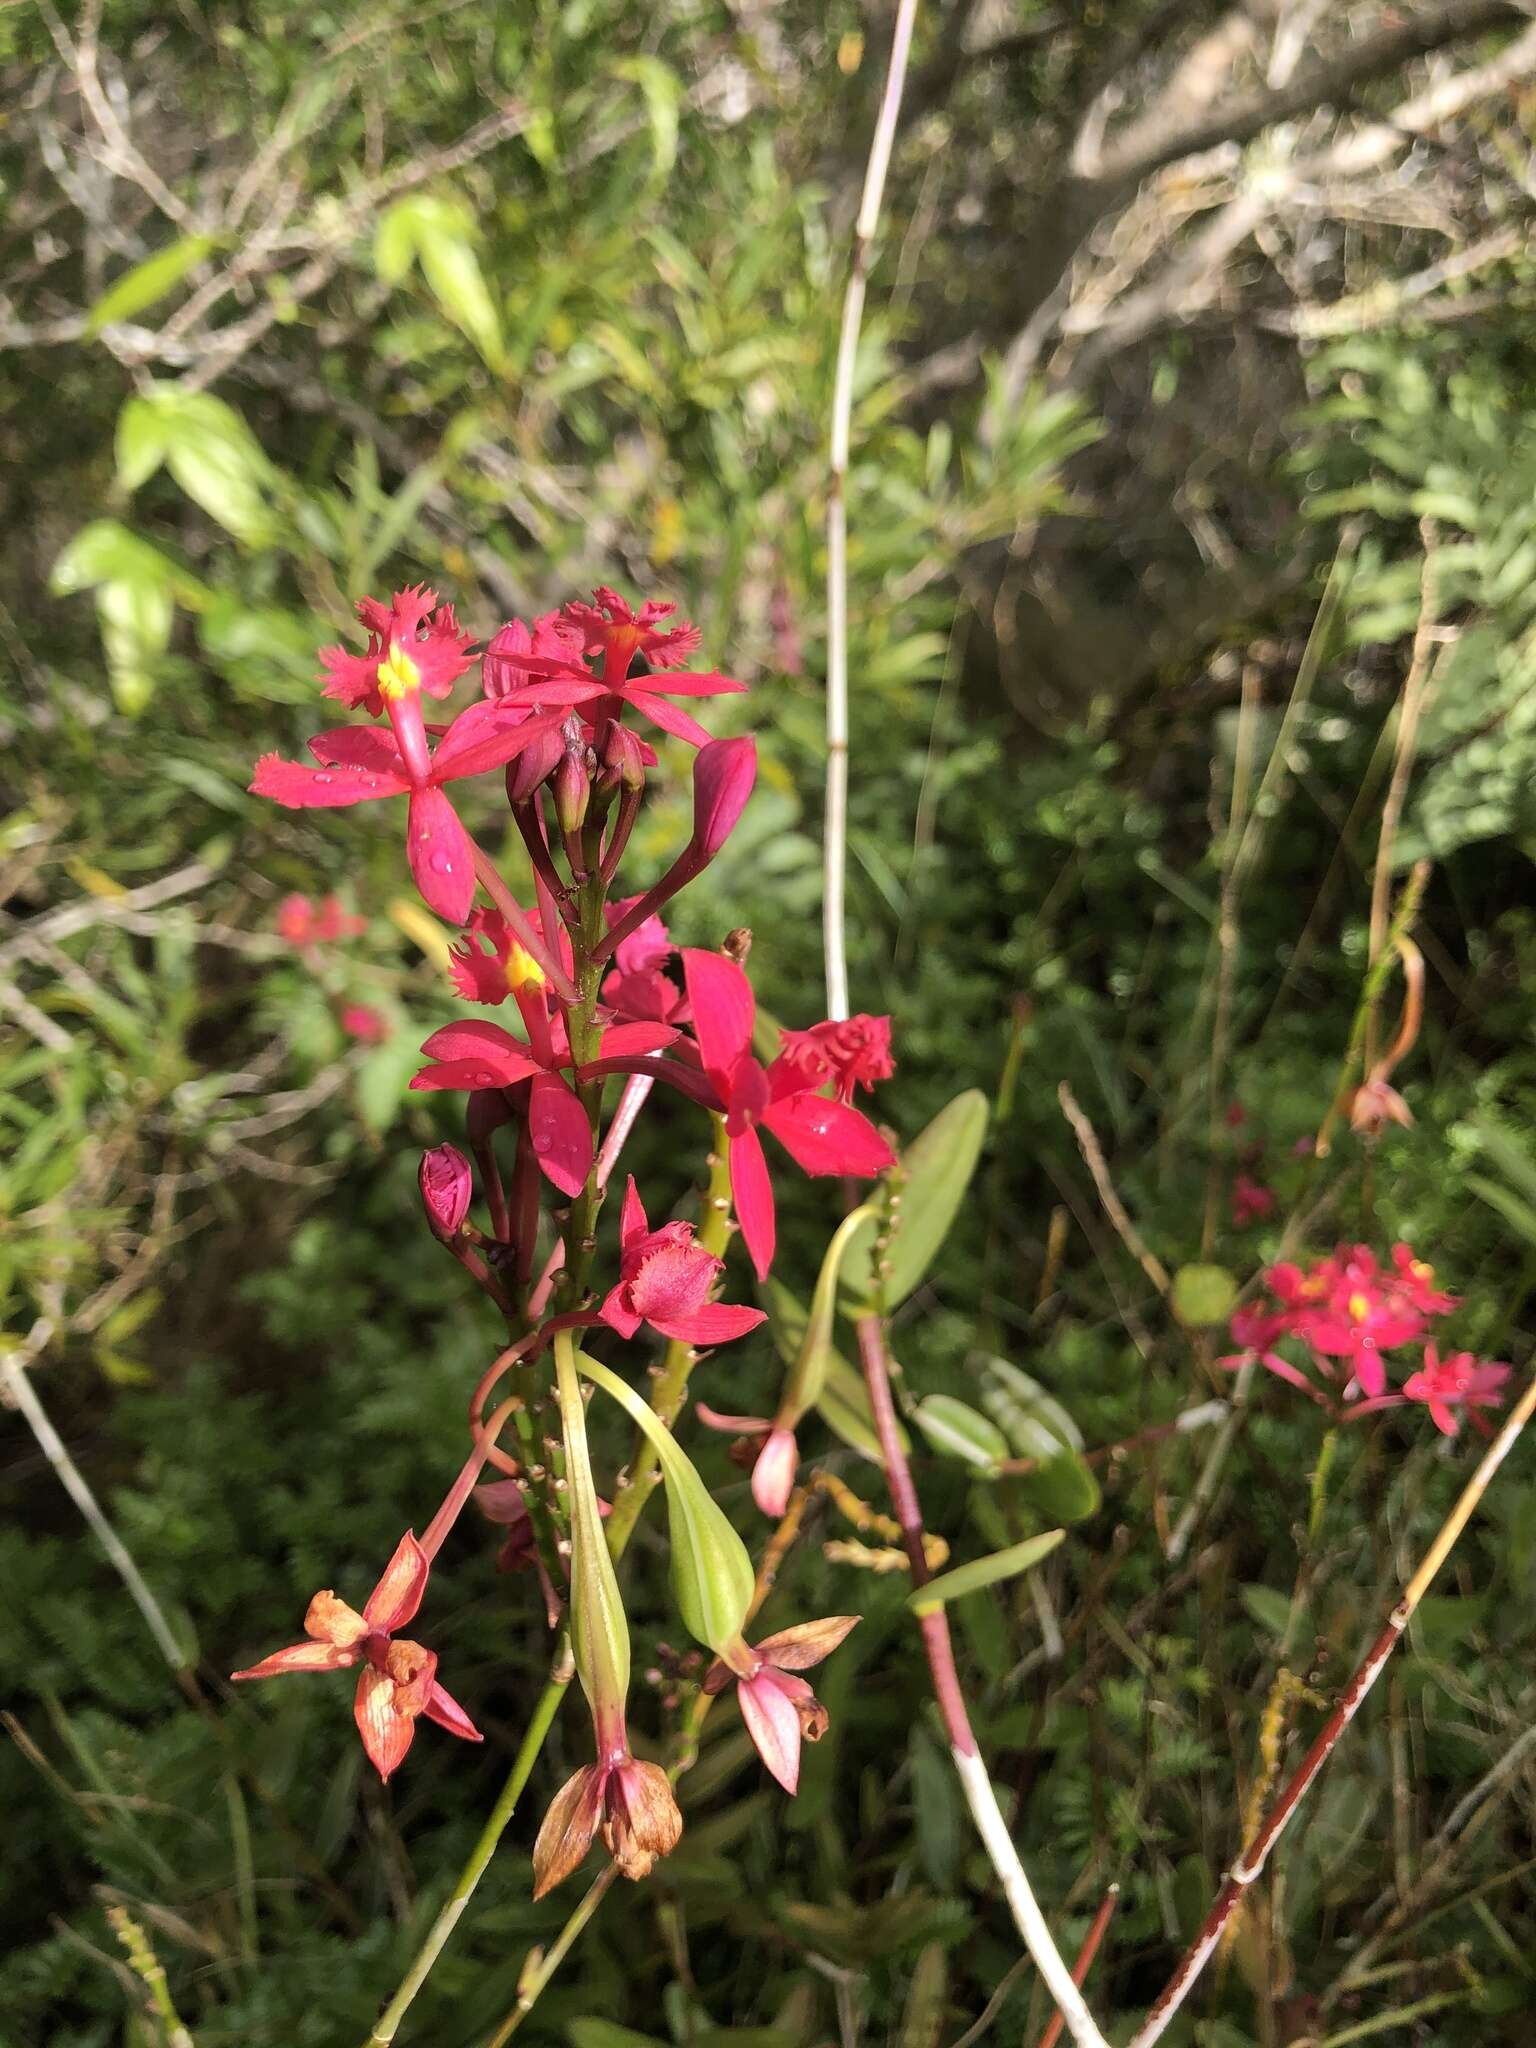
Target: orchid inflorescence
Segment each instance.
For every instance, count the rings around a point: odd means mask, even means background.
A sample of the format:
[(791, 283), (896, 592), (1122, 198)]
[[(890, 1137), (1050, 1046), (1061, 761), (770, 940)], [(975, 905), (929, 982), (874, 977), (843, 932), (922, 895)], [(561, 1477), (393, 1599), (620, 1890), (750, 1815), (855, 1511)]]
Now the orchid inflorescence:
[[(428, 1226), (507, 1319), (508, 1342), (470, 1400), (471, 1453), (420, 1541), (409, 1531), (360, 1613), (328, 1589), (310, 1601), (303, 1641), (235, 1674), (240, 1679), (359, 1667), (355, 1715), (367, 1754), (385, 1779), (403, 1760), (422, 1716), (473, 1742), (476, 1726), (437, 1681), (434, 1653), (398, 1635), (420, 1608), (441, 1542), (471, 1497), (503, 1535), (500, 1564), (538, 1569), (551, 1625), (563, 1625), (592, 1712), (596, 1755), (554, 1798), (534, 1849), (539, 1893), (575, 1869), (598, 1832), (621, 1872), (638, 1878), (675, 1844), (682, 1824), (665, 1770), (633, 1757), (626, 1728), (629, 1635), (586, 1435), (584, 1380), (607, 1390), (652, 1441), (668, 1491), (672, 1580), (683, 1622), (712, 1657), (703, 1695), (735, 1683), (744, 1721), (771, 1773), (793, 1793), (802, 1738), (816, 1739), (827, 1719), (801, 1672), (831, 1652), (854, 1625), (851, 1616), (802, 1623), (746, 1644), (755, 1577), (744, 1545), (673, 1438), (667, 1417), (581, 1346), (666, 1340), (686, 1379), (701, 1351), (746, 1335), (765, 1320), (758, 1308), (719, 1301), (732, 1211), (760, 1281), (775, 1258), (775, 1202), (763, 1131), (808, 1175), (874, 1177), (895, 1163), (887, 1141), (853, 1101), (892, 1072), (889, 1019), (861, 1017), (783, 1031), (777, 1055), (764, 1060), (742, 932), (718, 951), (673, 947), (661, 910), (721, 852), (750, 796), (757, 768), (752, 738), (712, 736), (674, 701), (740, 693), (744, 685), (714, 671), (685, 668), (701, 637), (665, 603), (632, 607), (613, 590), (494, 634), (479, 660), (480, 695), (454, 716), (428, 721), (425, 699), (443, 700), (476, 667), (472, 641), (431, 589), (358, 604), (368, 646), (324, 650), (325, 694), (366, 717), (313, 736), (310, 763), (263, 757), (251, 789), (295, 810), (405, 797), (407, 861), (426, 905), (460, 930), (449, 959), (453, 992), (484, 1011), (433, 1031), (412, 1089), (463, 1095), (468, 1153), (446, 1142), (423, 1156), (418, 1180)], [(595, 1226), (615, 1156), (636, 1111), (660, 1081), (708, 1114), (712, 1129), (710, 1197), (699, 1221), (653, 1220), (632, 1175), (626, 1177), (615, 1271), (598, 1278)], [(694, 749), (692, 834), (670, 868), (643, 894), (617, 894), (616, 881), (657, 754), (634, 719)], [(525, 905), (469, 832), (450, 790), (498, 769), (527, 855), (532, 899)], [(787, 1394), (777, 1426), (738, 1420), (773, 1446), (754, 1496), (781, 1514), (794, 1478), (803, 1390)], [(301, 950), (357, 930), (339, 904), (288, 899), (278, 927)], [(486, 1420), (488, 1393), (511, 1371), (518, 1391)], [(555, 1242), (539, 1257), (543, 1201), (554, 1207)], [(554, 1392), (559, 1439), (533, 1424)], [(496, 1438), (516, 1418), (516, 1452)], [(478, 1192), (489, 1227), (471, 1220)]]
[[(1289, 1261), (1266, 1268), (1261, 1279), (1268, 1298), (1243, 1304), (1231, 1316), (1230, 1331), (1239, 1351), (1219, 1362), (1230, 1369), (1256, 1363), (1306, 1394), (1343, 1422), (1409, 1404), (1426, 1405), (1436, 1428), (1449, 1437), (1458, 1434), (1463, 1413), (1484, 1433), (1489, 1429), (1480, 1411), (1498, 1406), (1512, 1368), (1505, 1363), (1480, 1361), (1467, 1350), (1446, 1354), (1427, 1336), (1432, 1324), (1460, 1307), (1458, 1298), (1436, 1287), (1434, 1269), (1404, 1243), (1397, 1243), (1385, 1264), (1364, 1244), (1345, 1245), (1305, 1269)], [(1288, 1340), (1302, 1353), (1301, 1363), (1276, 1348)]]

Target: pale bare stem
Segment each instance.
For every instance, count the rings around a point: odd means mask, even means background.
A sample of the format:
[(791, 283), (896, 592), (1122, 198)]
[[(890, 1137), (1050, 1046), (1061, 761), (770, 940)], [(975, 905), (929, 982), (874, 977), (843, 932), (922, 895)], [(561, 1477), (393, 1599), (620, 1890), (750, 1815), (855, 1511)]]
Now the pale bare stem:
[(1406, 1629), (1416, 1609), (1536, 1409), (1536, 1376), (1483, 1456), (1365, 1656), (1300, 1765), (1230, 1869), (1197, 1936), (1128, 2048), (1148, 2048), (1164, 2034), (1219, 1944), (1225, 1928), (1240, 1899), (1261, 1874), (1276, 1842), (1352, 1721)]
[(1202, 1257), (1210, 1258), (1215, 1241), (1219, 1195), (1218, 1165), (1223, 1114), (1222, 1100), (1238, 951), (1240, 893), (1234, 861), (1250, 794), (1254, 734), (1261, 684), (1255, 664), (1244, 664), (1227, 827), (1222, 849), (1222, 879), (1216, 940), (1218, 953), (1215, 1005), (1208, 1073), (1208, 1171), (1206, 1204), (1202, 1234)]
[(1103, 1152), (1092, 1125), (1078, 1104), (1068, 1083), (1062, 1080), (1058, 1088), (1058, 1097), (1064, 1114), (1072, 1127), (1085, 1163), (1088, 1167), (1104, 1210), (1116, 1232), (1140, 1265), (1160, 1295), (1167, 1297), (1172, 1283), (1166, 1268), (1145, 1243), (1114, 1188)]
[[(1423, 556), (1419, 612), (1407, 674), (1399, 702), (1397, 728), (1390, 779), (1383, 806), (1373, 875), (1369, 923), (1368, 964), (1374, 967), (1388, 942), (1393, 852), (1416, 751), (1418, 730), (1432, 678), (1431, 652), (1435, 637), (1436, 603), (1436, 530), (1433, 520), (1426, 516), (1419, 524)], [(1364, 1070), (1369, 1074), (1376, 1063), (1376, 1008), (1374, 1002), (1367, 1014), (1363, 1055)]]
[[(1118, 1883), (1111, 1883), (1090, 1924), (1072, 1968), (1073, 1981), (1081, 1988), (1085, 1981), (1095, 1959), (1118, 1903), (1120, 1888)], [(1059, 2010), (1049, 2019), (1036, 2048), (1054, 2048), (1065, 2023)]]
[(827, 507), (827, 688), (826, 721), (827, 764), (825, 806), (823, 925), (828, 1016), (836, 1021), (849, 1015), (844, 908), (847, 846), (848, 739), (847, 521), (846, 494), (851, 435), (854, 382), (868, 271), (907, 70), (918, 0), (899, 0), (891, 51), (855, 229), (854, 252), (843, 304), (833, 395)]
[(191, 1669), (191, 1660), (177, 1641), (164, 1612), (53, 1425), (32, 1384), (28, 1366), (45, 1349), (53, 1333), (52, 1324), (45, 1319), (36, 1324), (23, 1345), (0, 1352), (0, 1393), (22, 1413), (43, 1453), (122, 1580), (171, 1671), (179, 1676)]
[[(942, 1605), (924, 1611), (917, 1617), (934, 1691), (947, 1734), (951, 1757), (978, 1832), (1000, 1882), (1021, 1937), (1078, 2048), (1108, 2048), (1057, 1946), (1037, 1902), (1000, 1807), (973, 1732), (960, 1684), (946, 1612)], [(926, 1585), (930, 1575), (921, 1510), (907, 1457), (902, 1447), (892, 1394), (882, 1318), (875, 1315), (861, 1317), (857, 1325), (861, 1360), (885, 1471), (914, 1586)]]

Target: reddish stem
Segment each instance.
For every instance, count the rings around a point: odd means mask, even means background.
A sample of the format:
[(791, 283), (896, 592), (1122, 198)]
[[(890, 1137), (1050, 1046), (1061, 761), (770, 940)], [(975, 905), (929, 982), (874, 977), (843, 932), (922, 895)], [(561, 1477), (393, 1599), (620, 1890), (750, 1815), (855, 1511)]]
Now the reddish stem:
[[(882, 1324), (878, 1315), (859, 1318), (857, 1332), (862, 1365), (886, 1476), (908, 1560), (914, 1586), (924, 1585), (930, 1577), (923, 1543), (924, 1525), (910, 1467), (901, 1445), (886, 1361)], [(953, 1748), (971, 1757), (980, 1754), (960, 1687), (946, 1611), (941, 1607), (918, 1618), (936, 1698)]]
[[(1073, 1980), (1081, 1989), (1092, 1966), (1118, 1902), (1119, 1884), (1111, 1884), (1088, 1929), (1071, 1972)], [(1063, 2016), (1058, 2009), (1051, 2017), (1036, 2048), (1054, 2048), (1065, 2024)]]
[(1161, 2037), (1221, 1940), (1222, 1934), (1244, 1893), (1260, 1875), (1270, 1853), (1307, 1791), (1349, 1726), (1405, 1629), (1411, 1611), (1400, 1603), (1372, 1645), (1307, 1754), (1252, 1838), (1232, 1865), (1199, 1932), (1132, 2041), (1131, 2048), (1147, 2048)]
[(420, 1547), (429, 1560), (435, 1558), (463, 1508), (486, 1462), (496, 1451), (495, 1438), (517, 1405), (515, 1399), (502, 1403), (486, 1426), (476, 1428), (476, 1447), (466, 1461), (420, 1540)]
[(552, 939), (558, 922), (563, 922), (574, 934), (579, 928), (579, 917), (550, 858), (542, 811), (536, 793), (527, 802), (513, 807), (513, 814), (528, 852), (533, 873), (541, 923)]

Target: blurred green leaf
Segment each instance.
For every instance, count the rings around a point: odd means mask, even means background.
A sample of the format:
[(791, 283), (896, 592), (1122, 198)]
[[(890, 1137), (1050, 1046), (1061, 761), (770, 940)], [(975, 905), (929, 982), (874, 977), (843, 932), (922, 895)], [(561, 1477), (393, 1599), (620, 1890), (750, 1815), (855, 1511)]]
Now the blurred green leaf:
[(1065, 1537), (1065, 1530), (1057, 1528), (1026, 1539), (1000, 1552), (962, 1564), (934, 1577), (926, 1585), (913, 1589), (907, 1596), (908, 1605), (919, 1615), (936, 1611), (948, 1602), (1018, 1575), (1033, 1568), (1054, 1550)]
[(216, 245), (214, 237), (198, 234), (179, 239), (123, 273), (94, 304), (87, 315), (86, 333), (94, 337), (111, 324), (127, 321), (156, 302), (202, 262)]

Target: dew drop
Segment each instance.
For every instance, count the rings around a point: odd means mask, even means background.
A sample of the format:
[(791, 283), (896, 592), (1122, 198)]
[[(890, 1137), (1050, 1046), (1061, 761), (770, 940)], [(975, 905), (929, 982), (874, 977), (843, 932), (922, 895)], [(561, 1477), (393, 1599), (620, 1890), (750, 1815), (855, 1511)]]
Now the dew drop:
[(551, 1149), (552, 1139), (548, 1133), (540, 1131), (535, 1133), (532, 1140), (534, 1151), (539, 1154), (545, 1154)]
[(334, 781), (334, 777), (329, 773), (317, 772), (313, 778), (315, 785), (328, 786)]
[(454, 869), (454, 861), (450, 854), (442, 850), (436, 850), (429, 857), (428, 865), (433, 872), (443, 875), (451, 874)]
[(487, 1069), (480, 1069), (473, 1074), (473, 1085), (477, 1087), (489, 1087), (498, 1085), (497, 1077), (495, 1073)]

